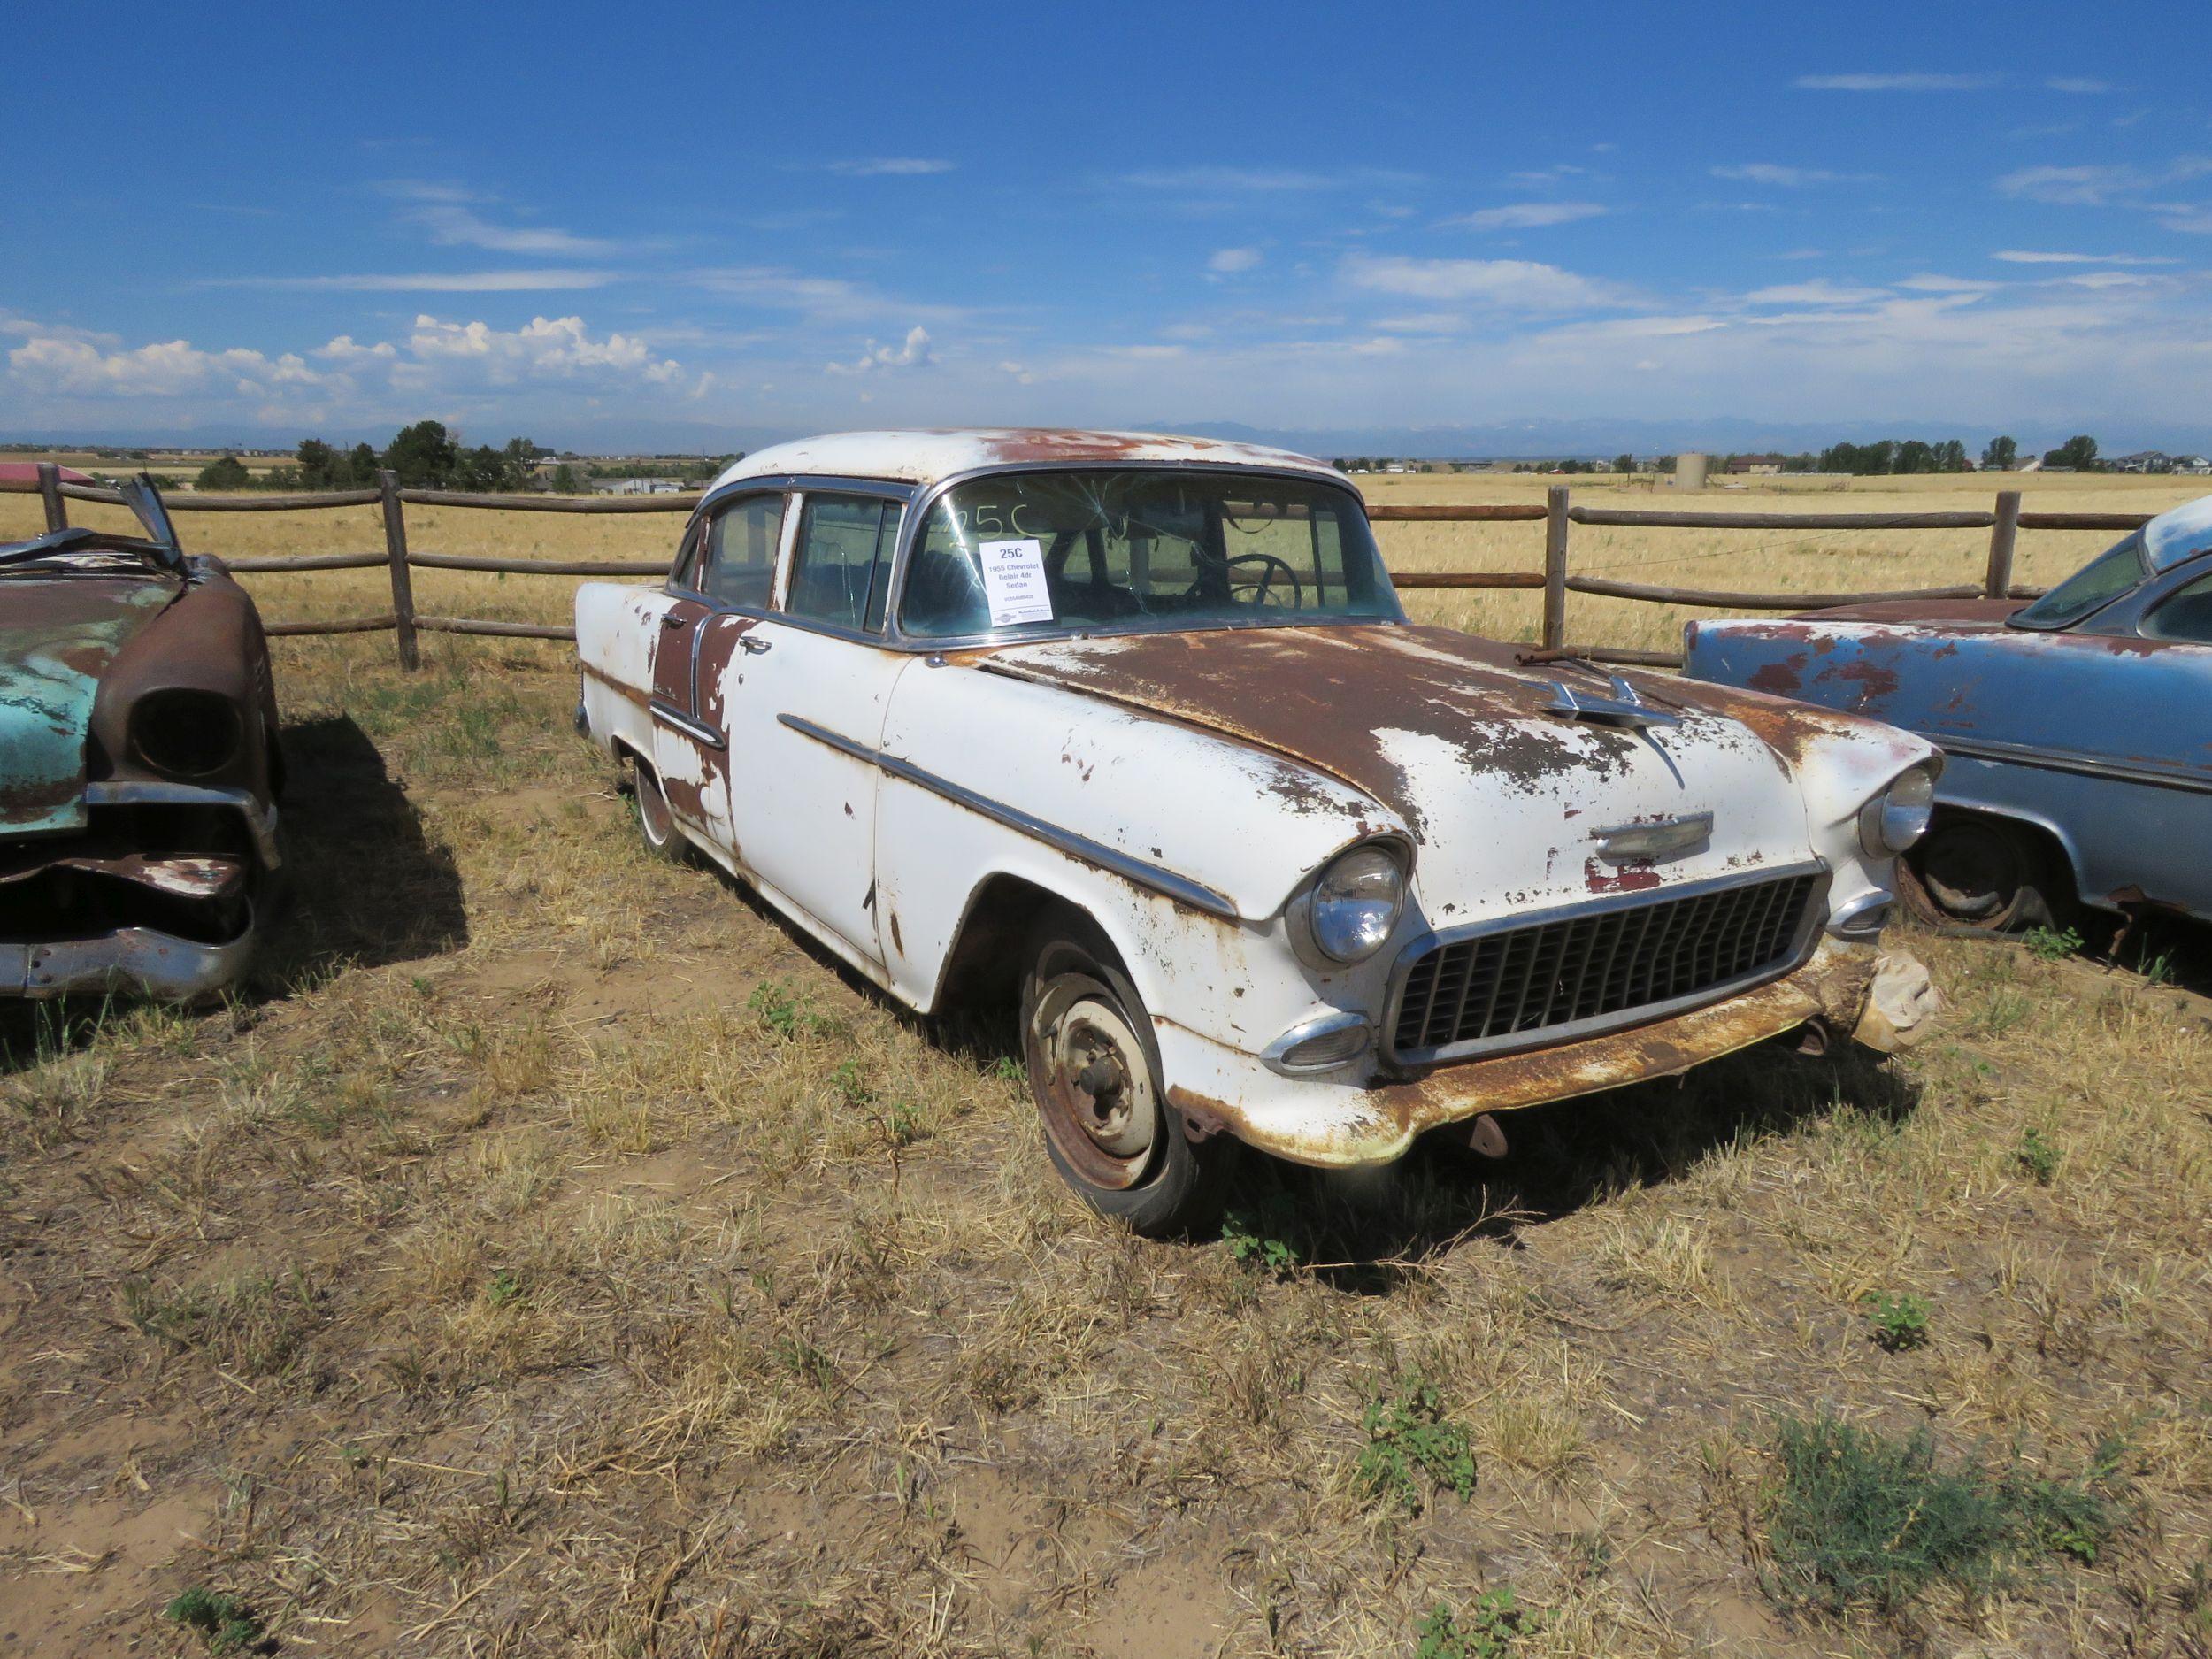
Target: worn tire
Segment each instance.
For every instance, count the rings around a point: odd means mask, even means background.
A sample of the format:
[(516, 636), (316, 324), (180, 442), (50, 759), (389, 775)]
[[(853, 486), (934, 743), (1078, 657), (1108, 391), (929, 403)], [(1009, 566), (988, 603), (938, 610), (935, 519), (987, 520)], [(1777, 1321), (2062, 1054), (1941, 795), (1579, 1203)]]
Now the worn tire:
[(676, 864), (690, 862), (690, 846), (677, 823), (655, 770), (648, 764), (634, 757), (634, 803), (641, 843), (650, 856)]
[(1916, 919), (1930, 926), (1996, 934), (2055, 921), (2063, 901), (2050, 855), (2037, 835), (2001, 818), (1978, 812), (1954, 811), (1942, 814), (1920, 841), (1899, 863), (1900, 897)]
[[(1208, 1225), (1218, 1212), (1224, 1184), (1240, 1146), (1225, 1133), (1194, 1142), (1186, 1134), (1181, 1114), (1167, 1102), (1150, 1018), (1110, 945), (1088, 918), (1061, 910), (1041, 917), (1028, 938), (1020, 1010), (1025, 1062), (1048, 1156), (1064, 1179), (1090, 1207), (1149, 1237), (1181, 1234)], [(1086, 1091), (1074, 1081), (1079, 1074), (1108, 1083), (1102, 1092)]]

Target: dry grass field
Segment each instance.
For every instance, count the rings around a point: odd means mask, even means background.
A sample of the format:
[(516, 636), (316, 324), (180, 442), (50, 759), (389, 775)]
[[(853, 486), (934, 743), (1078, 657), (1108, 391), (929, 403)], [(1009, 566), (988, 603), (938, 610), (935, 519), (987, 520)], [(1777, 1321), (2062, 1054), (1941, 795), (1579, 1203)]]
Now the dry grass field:
[[(1951, 1006), (1936, 1038), (1893, 1064), (1749, 1051), (1687, 1079), (1521, 1115), (1509, 1159), (1480, 1165), (1432, 1149), (1359, 1179), (1250, 1167), (1220, 1239), (1153, 1244), (1088, 1217), (1044, 1159), (1003, 1023), (918, 1023), (856, 985), (730, 883), (644, 856), (612, 771), (570, 734), (565, 647), (426, 636), (424, 672), (402, 676), (380, 635), (277, 642), (294, 787), (285, 806), (293, 897), (253, 987), (217, 1011), (0, 1010), (0, 1650), (68, 1658), (122, 1652), (631, 1655), (2212, 1655), (2212, 1005), (2194, 935), (2121, 965), (2026, 944), (1916, 936)], [(1973, 578), (1985, 534), (1577, 530), (1577, 569), (1737, 588), (1917, 587)], [(411, 511), (418, 549), (634, 558), (666, 550), (676, 518)], [(182, 518), (188, 545), (237, 554), (377, 547), (373, 511)], [(1541, 526), (1383, 526), (1401, 567), (1535, 568)], [(569, 582), (420, 572), (425, 611), (556, 620)], [(250, 578), (272, 618), (373, 612), (388, 603), (377, 572)], [(2188, 481), (2026, 478), (2032, 507), (2162, 506), (2193, 493)], [(1416, 595), (1422, 616), (1526, 638), (1534, 595)], [(1663, 646), (1678, 618), (1577, 596), (1578, 641)], [(1540, 498), (1541, 479), (1371, 480), (1378, 500)], [(1807, 507), (1984, 506), (1983, 480), (1822, 494)], [(2050, 581), (2101, 545), (2095, 536), (2024, 534), (2021, 580)], [(35, 530), (35, 502), (0, 495), (0, 541)], [(1583, 499), (1652, 499), (1576, 480)], [(1702, 498), (1771, 508), (1771, 488)]]

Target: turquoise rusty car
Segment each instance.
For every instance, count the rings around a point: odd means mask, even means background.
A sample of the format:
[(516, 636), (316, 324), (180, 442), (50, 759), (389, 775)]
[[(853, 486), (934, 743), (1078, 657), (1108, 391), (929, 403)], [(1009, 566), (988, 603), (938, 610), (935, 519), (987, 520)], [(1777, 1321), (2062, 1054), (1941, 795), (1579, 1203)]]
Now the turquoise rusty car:
[(1692, 623), (1685, 632), (1687, 675), (1870, 717), (1924, 736), (1945, 751), (1931, 828), (1901, 864), (1901, 898), (1931, 921), (1996, 930), (2051, 920), (2073, 902), (2129, 915), (2156, 909), (2212, 920), (2212, 496), (2156, 516), (2031, 604), (2009, 600), (1889, 601), (1819, 611), (1787, 619)]
[(275, 800), (282, 781), (275, 698), (263, 626), (253, 603), (217, 560), (184, 555), (157, 488), (143, 476), (124, 488), (143, 534), (72, 526), (0, 549), (0, 998), (121, 994), (191, 1002), (233, 985), (248, 969), (279, 866)]

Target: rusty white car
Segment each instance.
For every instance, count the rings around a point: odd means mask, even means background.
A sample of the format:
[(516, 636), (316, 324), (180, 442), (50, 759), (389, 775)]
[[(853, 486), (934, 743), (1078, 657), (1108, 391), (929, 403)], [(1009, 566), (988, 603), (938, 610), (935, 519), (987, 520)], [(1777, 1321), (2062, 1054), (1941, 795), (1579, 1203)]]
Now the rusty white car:
[(1156, 1233), (1202, 1220), (1236, 1142), (1316, 1166), (1378, 1164), (1448, 1125), (1485, 1152), (1504, 1148), (1496, 1113), (1667, 1075), (1770, 1037), (1853, 1038), (1886, 1050), (1925, 1023), (1925, 970), (1881, 947), (1899, 855), (1924, 827), (1940, 757), (1927, 741), (1876, 723), (1734, 688), (1629, 676), (1405, 619), (1353, 485), (1325, 464), (1262, 448), (1134, 434), (989, 430), (846, 434), (766, 449), (726, 472), (701, 500), (663, 590), (588, 583), (577, 595), (580, 732), (634, 768), (641, 833), (657, 853), (711, 859), (896, 1000), (927, 1013), (1017, 995), (1026, 1069), (1053, 1164), (1093, 1207)]

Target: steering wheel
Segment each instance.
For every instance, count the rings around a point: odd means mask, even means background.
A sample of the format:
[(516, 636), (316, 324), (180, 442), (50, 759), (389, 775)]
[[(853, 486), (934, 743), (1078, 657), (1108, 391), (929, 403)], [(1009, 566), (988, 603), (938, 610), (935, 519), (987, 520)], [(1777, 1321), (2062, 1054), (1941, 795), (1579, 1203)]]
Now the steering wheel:
[[(1302, 609), (1302, 586), (1296, 572), (1286, 561), (1268, 552), (1249, 552), (1228, 557), (1225, 563), (1231, 573), (1227, 585), (1233, 596), (1240, 587), (1252, 588), (1250, 603), (1265, 604), (1278, 570), (1291, 584), (1293, 608)], [(1265, 569), (1256, 578), (1239, 579), (1233, 574), (1236, 566), (1252, 564), (1262, 565)]]

